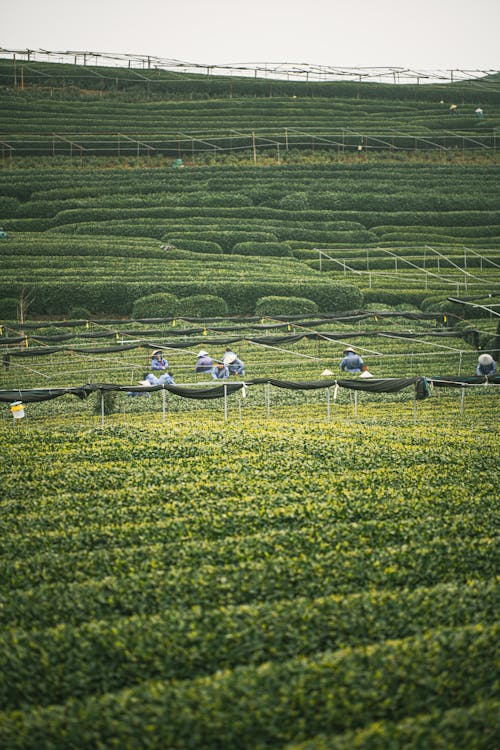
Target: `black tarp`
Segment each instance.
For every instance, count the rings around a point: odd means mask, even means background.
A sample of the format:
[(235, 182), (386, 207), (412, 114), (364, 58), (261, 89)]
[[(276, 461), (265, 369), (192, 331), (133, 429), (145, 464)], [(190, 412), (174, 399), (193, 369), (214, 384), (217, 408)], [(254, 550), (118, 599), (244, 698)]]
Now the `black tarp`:
[(428, 380), (433, 386), (442, 387), (462, 387), (492, 384), (500, 385), (500, 373), (492, 376), (433, 376), (428, 378)]
[(276, 387), (291, 390), (306, 390), (323, 389), (337, 386), (348, 389), (370, 392), (387, 393), (398, 392), (410, 386), (415, 386), (417, 398), (424, 398), (426, 378), (420, 377), (413, 378), (351, 379), (335, 379), (315, 381), (283, 381), (275, 379), (260, 379), (220, 384), (208, 387), (187, 387), (179, 385), (157, 385), (153, 386), (123, 385), (109, 383), (89, 384), (79, 387), (24, 389), (0, 390), (0, 401), (7, 402), (21, 401), (25, 403), (36, 402), (52, 399), (69, 394), (82, 398), (87, 398), (91, 393), (99, 391), (111, 391), (144, 393), (164, 390), (184, 398), (198, 399), (200, 400), (222, 398), (235, 392), (246, 386), (258, 385), (267, 383)]
[(345, 341), (365, 337), (402, 338), (410, 339), (437, 338), (467, 338), (478, 334), (478, 332), (469, 330), (459, 331), (442, 331), (436, 330), (417, 332), (402, 331), (398, 332), (369, 331), (363, 332), (358, 331), (342, 332), (310, 332), (292, 333), (288, 335), (262, 336), (237, 336), (211, 337), (203, 335), (194, 340), (161, 341), (161, 335), (157, 335), (154, 343), (140, 338), (132, 343), (123, 343), (101, 347), (64, 346), (40, 347), (34, 346), (18, 349), (6, 349), (11, 356), (17, 357), (42, 356), (62, 352), (85, 354), (94, 354), (113, 353), (140, 348), (188, 349), (195, 348), (200, 345), (207, 346), (222, 347), (235, 343), (246, 342), (258, 345), (275, 346), (292, 344), (304, 339), (314, 341)]
[[(209, 323), (219, 323), (223, 325), (230, 321), (236, 323), (241, 327), (247, 324), (258, 323), (257, 327), (266, 328), (276, 326), (285, 326), (290, 322), (297, 322), (302, 321), (301, 325), (308, 326), (320, 325), (330, 321), (346, 322), (372, 318), (400, 317), (411, 320), (429, 320), (444, 321), (444, 314), (429, 312), (379, 311), (381, 312), (361, 310), (348, 313), (330, 314), (316, 313), (316, 320), (311, 320), (311, 315), (293, 315), (289, 316), (277, 315), (269, 317), (265, 316), (231, 317), (200, 318), (182, 317), (176, 319), (204, 327)], [(33, 330), (51, 327), (84, 327), (90, 324), (106, 326), (115, 326), (128, 325), (136, 323), (147, 324), (172, 323), (173, 317), (164, 318), (112, 319), (97, 319), (66, 321), (46, 321), (18, 323), (12, 322), (8, 324), (9, 328), (16, 330)], [(449, 318), (458, 318), (454, 314), (447, 313)], [(265, 324), (261, 322), (267, 319), (273, 322)]]

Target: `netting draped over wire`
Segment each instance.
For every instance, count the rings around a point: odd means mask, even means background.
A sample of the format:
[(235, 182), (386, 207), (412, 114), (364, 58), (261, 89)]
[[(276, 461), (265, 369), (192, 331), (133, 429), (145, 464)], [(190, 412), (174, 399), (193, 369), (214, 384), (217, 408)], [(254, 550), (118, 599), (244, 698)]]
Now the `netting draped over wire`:
[(95, 384), (88, 384), (78, 387), (47, 388), (0, 390), (0, 402), (21, 401), (25, 403), (46, 401), (66, 395), (73, 395), (81, 399), (85, 399), (95, 392), (125, 392), (148, 393), (159, 391), (165, 391), (184, 398), (200, 400), (223, 398), (253, 385), (270, 385), (284, 389), (305, 391), (338, 387), (351, 390), (378, 393), (396, 393), (413, 385), (416, 399), (427, 398), (429, 384), (440, 387), (467, 387), (491, 383), (500, 386), (500, 374), (489, 377), (454, 377), (430, 378), (423, 377), (399, 378), (385, 378), (365, 380), (346, 378), (296, 382), (262, 378), (208, 387), (190, 387), (165, 384), (150, 386), (136, 386), (105, 383)]

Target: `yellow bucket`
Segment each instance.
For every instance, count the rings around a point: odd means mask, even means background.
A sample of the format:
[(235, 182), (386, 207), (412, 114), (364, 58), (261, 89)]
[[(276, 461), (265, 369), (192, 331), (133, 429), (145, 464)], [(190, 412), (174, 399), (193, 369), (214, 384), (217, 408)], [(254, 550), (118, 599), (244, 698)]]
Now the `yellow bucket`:
[(25, 415), (24, 408), (24, 404), (23, 406), (22, 402), (18, 401), (11, 404), (10, 408), (13, 416), (16, 419), (23, 418)]

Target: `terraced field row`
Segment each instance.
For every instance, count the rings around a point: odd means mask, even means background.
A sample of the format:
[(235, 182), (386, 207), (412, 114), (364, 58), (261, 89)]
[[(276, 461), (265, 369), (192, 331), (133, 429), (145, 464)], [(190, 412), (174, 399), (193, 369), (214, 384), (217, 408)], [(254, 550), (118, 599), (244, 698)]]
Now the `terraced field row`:
[(30, 441), (19, 442), (18, 429), (0, 424), (5, 458), (0, 473), (7, 492), (0, 503), (6, 529), (1, 554), (0, 662), (5, 679), (0, 689), (0, 738), (11, 748), (48, 747), (93, 747), (112, 738), (123, 747), (219, 747), (222, 740), (228, 745), (254, 749), (256, 740), (268, 747), (339, 747), (363, 736), (394, 737), (415, 726), (428, 737), (444, 730), (457, 747), (493, 747), (498, 699), (494, 665), (498, 659), (498, 561), (497, 424), (475, 400), (474, 415), (484, 414), (481, 433), (449, 409), (446, 420), (411, 427), (401, 419), (396, 436), (393, 424), (328, 425), (295, 416), (283, 429), (283, 422), (247, 420), (227, 426), (209, 416), (202, 433), (195, 431), (195, 417), (178, 418), (163, 428), (138, 419), (133, 426), (77, 427), (52, 420), (52, 428), (32, 424)]

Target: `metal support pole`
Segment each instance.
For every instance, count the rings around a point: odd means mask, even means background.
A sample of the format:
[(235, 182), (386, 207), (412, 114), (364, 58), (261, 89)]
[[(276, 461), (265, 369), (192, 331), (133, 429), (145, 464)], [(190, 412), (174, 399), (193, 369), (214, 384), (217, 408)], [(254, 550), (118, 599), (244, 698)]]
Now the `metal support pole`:
[(101, 426), (104, 426), (104, 393), (102, 389), (101, 390), (100, 392), (101, 396)]
[(413, 411), (414, 425), (418, 424), (417, 423), (417, 397), (416, 389), (415, 387), (414, 394), (413, 407)]
[(327, 420), (328, 424), (330, 422), (331, 410), (330, 387), (328, 387), (327, 390)]
[(267, 417), (270, 417), (270, 384), (266, 382), (265, 386), (266, 402), (266, 407)]
[(166, 392), (164, 388), (163, 387), (162, 394), (162, 418), (164, 422), (166, 418)]
[(460, 351), (459, 359), (458, 374), (459, 375), (461, 374), (462, 362), (463, 357), (463, 353), (464, 352)]
[(223, 386), (224, 390), (224, 420), (227, 421), (228, 415), (227, 395), (227, 385), (225, 382)]
[(460, 412), (461, 416), (463, 416), (464, 410), (464, 404), (465, 392), (465, 388), (462, 388), (461, 391), (461, 399)]

